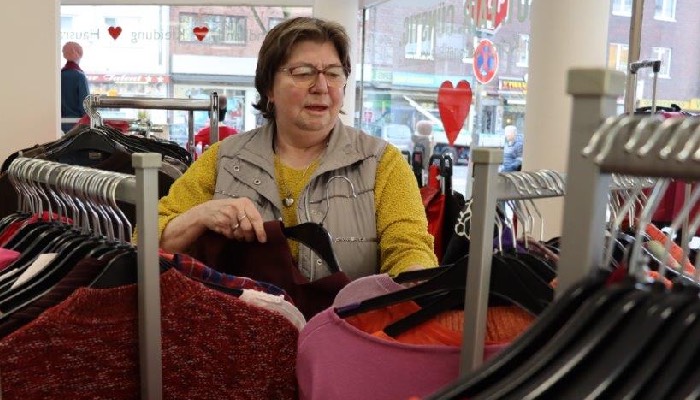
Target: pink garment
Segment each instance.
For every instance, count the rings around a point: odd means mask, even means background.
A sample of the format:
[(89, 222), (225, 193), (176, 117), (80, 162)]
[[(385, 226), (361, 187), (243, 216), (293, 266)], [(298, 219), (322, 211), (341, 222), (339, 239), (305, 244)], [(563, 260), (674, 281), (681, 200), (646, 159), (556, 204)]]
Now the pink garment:
[(387, 274), (378, 274), (359, 278), (346, 285), (336, 296), (333, 303), (333, 307), (340, 307), (345, 306), (371, 298), (405, 289), (405, 287), (397, 283)]
[(0, 272), (6, 268), (14, 261), (19, 258), (20, 254), (19, 252), (9, 249), (4, 248), (0, 248)]
[[(429, 395), (458, 377), (460, 348), (441, 345), (411, 345), (386, 341), (357, 329), (338, 317), (332, 307), (311, 318), (300, 334), (296, 368), (300, 400), (356, 400), (390, 400)], [(507, 346), (486, 346), (483, 359), (488, 359)]]

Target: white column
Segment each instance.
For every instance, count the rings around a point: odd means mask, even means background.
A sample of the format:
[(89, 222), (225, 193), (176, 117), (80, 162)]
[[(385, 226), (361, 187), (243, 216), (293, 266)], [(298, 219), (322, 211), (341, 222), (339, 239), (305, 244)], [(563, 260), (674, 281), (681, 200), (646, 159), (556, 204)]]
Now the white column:
[(1, 86), (0, 105), (0, 162), (19, 149), (54, 140), (60, 136), (60, 49), (59, 0), (27, 0), (25, 1), (0, 1), (0, 37), (4, 38), (3, 43), (3, 61), (0, 65)]
[[(532, 2), (531, 15), (529, 74), (526, 112), (524, 157), (523, 170), (546, 169), (566, 171), (567, 165), (572, 102), (566, 91), (566, 72), (573, 67), (605, 67), (608, 38), (607, 30), (610, 10), (610, 1), (570, 0), (537, 0)], [(545, 239), (561, 234), (563, 202), (561, 198), (538, 202), (545, 221)]]
[(352, 72), (348, 80), (342, 110), (346, 113), (340, 115), (341, 120), (347, 125), (354, 125), (356, 93), (356, 78), (360, 62), (361, 43), (358, 34), (358, 22), (357, 18), (359, 10), (359, 0), (314, 0), (313, 7), (313, 13), (315, 17), (331, 20), (341, 24), (347, 31), (350, 38), (351, 46), (351, 50), (350, 54), (352, 63)]

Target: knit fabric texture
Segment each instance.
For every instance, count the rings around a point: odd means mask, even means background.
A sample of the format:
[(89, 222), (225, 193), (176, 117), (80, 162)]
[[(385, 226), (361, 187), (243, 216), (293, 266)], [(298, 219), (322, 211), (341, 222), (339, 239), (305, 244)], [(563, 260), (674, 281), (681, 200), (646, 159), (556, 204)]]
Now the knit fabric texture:
[[(435, 266), (439, 263), (432, 250), (433, 237), (428, 234), (424, 210), (419, 200), (420, 196), (415, 178), (399, 150), (393, 146), (387, 146), (378, 166), (375, 183), (375, 203), (377, 219), (377, 231), (380, 242), (381, 272), (388, 272), (393, 276), (414, 265)], [(169, 194), (159, 202), (159, 236), (170, 221), (194, 206), (213, 198), (217, 174), (217, 158), (220, 141), (210, 147), (171, 187)], [(282, 220), (286, 226), (296, 225), (298, 221)], [(306, 177), (308, 183), (309, 173)]]
[[(161, 275), (162, 339), (163, 355), (163, 399), (296, 399), (296, 387), (294, 371), (298, 330), (282, 316), (246, 303), (234, 297), (217, 292), (187, 278), (175, 270), (171, 269)], [(137, 292), (135, 284), (112, 289), (79, 289), (64, 302), (42, 314), (37, 320), (12, 334), (0, 342), (0, 374), (3, 399), (139, 399), (139, 365), (137, 317)]]
[[(358, 329), (339, 317), (330, 307), (310, 320), (300, 334), (297, 364), (297, 376), (299, 384), (299, 398), (303, 400), (366, 400), (405, 399), (412, 395), (427, 396), (456, 379), (458, 374), (461, 347), (429, 344), (422, 345), (408, 344), (386, 340)], [(503, 350), (505, 346), (485, 346), (483, 357), (487, 358)]]

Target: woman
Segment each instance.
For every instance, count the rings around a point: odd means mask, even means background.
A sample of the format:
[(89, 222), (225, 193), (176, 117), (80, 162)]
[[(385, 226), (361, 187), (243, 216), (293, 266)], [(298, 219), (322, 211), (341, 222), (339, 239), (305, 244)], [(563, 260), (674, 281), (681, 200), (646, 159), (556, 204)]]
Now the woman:
[[(255, 83), (261, 99), (254, 105), (270, 123), (260, 128), (230, 137), (211, 146), (171, 188), (159, 205), (160, 247), (169, 252), (183, 252), (208, 228), (237, 241), (266, 241), (262, 222), (281, 218), (286, 226), (307, 222), (323, 223), (334, 239), (334, 251), (344, 272), (352, 278), (383, 272), (398, 273), (404, 270), (437, 265), (417, 185), (409, 167), (399, 150), (383, 141), (343, 125), (338, 117), (342, 104), (346, 81), (351, 69), (349, 38), (340, 25), (315, 18), (298, 17), (281, 23), (268, 33), (259, 52)], [(296, 258), (301, 272), (312, 280), (328, 275), (328, 270), (320, 259), (307, 248), (290, 241), (292, 255)]]

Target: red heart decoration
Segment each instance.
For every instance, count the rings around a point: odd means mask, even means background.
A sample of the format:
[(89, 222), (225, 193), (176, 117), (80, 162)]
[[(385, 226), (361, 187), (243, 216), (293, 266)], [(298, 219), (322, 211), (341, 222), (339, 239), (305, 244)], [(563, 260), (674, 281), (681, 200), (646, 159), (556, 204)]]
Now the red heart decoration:
[(462, 80), (458, 82), (457, 87), (454, 88), (451, 81), (444, 81), (441, 85), (438, 92), (438, 107), (440, 115), (450, 147), (453, 145), (469, 114), (473, 94), (469, 82)]
[(193, 32), (199, 41), (203, 41), (209, 31), (208, 27), (204, 26), (201, 26), (193, 28)]
[(111, 37), (115, 40), (119, 37), (122, 32), (122, 28), (118, 26), (117, 27), (111, 26), (108, 28), (108, 32)]

